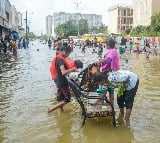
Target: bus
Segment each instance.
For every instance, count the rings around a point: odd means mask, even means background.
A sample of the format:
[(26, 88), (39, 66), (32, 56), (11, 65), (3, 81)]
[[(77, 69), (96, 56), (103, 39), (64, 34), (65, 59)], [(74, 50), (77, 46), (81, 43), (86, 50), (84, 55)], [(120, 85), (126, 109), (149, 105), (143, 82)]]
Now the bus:
[(92, 38), (92, 34), (86, 34), (82, 35), (83, 42), (84, 41), (85, 41), (89, 39), (91, 42)]
[(89, 39), (89, 41), (94, 41), (95, 36), (97, 40), (97, 42), (104, 43), (108, 42), (107, 41), (110, 37), (110, 35), (108, 34), (99, 33), (97, 34), (86, 34), (82, 35), (82, 37), (83, 41), (87, 41), (85, 40)]
[(97, 34), (96, 35), (97, 41), (101, 43), (106, 43), (107, 41), (110, 37), (110, 35), (108, 34), (99, 33)]

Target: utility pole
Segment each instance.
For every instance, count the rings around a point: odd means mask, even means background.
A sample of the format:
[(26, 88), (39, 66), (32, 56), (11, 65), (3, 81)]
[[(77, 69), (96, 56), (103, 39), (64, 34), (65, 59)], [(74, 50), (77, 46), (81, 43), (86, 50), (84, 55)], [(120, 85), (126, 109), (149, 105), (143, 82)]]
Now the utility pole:
[(26, 22), (26, 46), (28, 49), (28, 23), (27, 10), (26, 12), (26, 20), (25, 18)]
[(28, 25), (27, 27), (28, 23), (27, 25), (28, 21), (27, 16), (27, 10), (26, 13), (26, 20), (25, 18), (26, 26), (26, 39), (28, 39)]
[(74, 2), (76, 4), (77, 12), (77, 17), (78, 15), (77, 20), (77, 25), (78, 31), (77, 36), (79, 36), (79, 18), (78, 13), (79, 15), (78, 11), (79, 13), (79, 3), (81, 3), (81, 1), (77, 0)]

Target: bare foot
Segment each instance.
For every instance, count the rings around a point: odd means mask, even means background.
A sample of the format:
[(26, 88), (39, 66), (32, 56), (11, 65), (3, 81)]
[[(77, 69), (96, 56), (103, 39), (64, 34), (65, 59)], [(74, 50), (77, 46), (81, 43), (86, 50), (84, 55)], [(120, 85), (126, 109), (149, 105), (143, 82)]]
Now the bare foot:
[(130, 127), (130, 121), (128, 121), (124, 120), (124, 125), (128, 127)]
[(63, 112), (64, 112), (63, 106), (61, 109), (60, 107), (60, 111)]
[(47, 113), (50, 113), (50, 109), (48, 107), (46, 110)]

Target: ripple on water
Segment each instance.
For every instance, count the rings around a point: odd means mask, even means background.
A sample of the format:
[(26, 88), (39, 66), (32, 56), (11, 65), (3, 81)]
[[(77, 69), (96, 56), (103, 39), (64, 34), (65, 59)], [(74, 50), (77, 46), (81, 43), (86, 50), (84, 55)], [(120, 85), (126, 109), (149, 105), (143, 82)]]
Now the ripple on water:
[[(111, 118), (91, 119), (87, 119), (85, 126), (81, 128), (82, 119), (81, 118), (81, 109), (76, 100), (73, 98), (71, 103), (65, 106), (65, 111), (62, 115), (58, 110), (52, 113), (48, 114), (45, 111), (46, 107), (50, 106), (56, 102), (55, 89), (54, 83), (51, 79), (49, 70), (50, 62), (55, 54), (55, 50), (48, 49), (47, 45), (42, 45), (37, 41), (28, 49), (18, 49), (19, 56), (15, 62), (13, 57), (5, 67), (3, 72), (0, 75), (1, 94), (0, 99), (0, 121), (1, 125), (0, 130), (0, 142), (31, 143), (45, 143), (43, 142), (52, 143), (75, 143), (73, 142), (80, 143), (101, 143), (110, 142), (115, 143), (119, 142), (123, 143), (136, 142), (150, 142), (154, 143), (159, 142), (160, 114), (159, 100), (160, 90), (159, 88), (160, 82), (159, 78), (160, 74), (157, 70), (160, 61), (151, 60), (146, 60), (143, 55), (137, 57), (134, 55), (130, 55), (128, 63), (125, 63), (125, 60), (121, 60), (121, 68), (131, 70), (138, 74), (140, 81), (139, 88), (135, 100), (131, 120), (131, 124), (130, 128), (124, 126), (123, 118), (120, 118), (118, 106), (115, 103), (116, 119), (118, 126), (116, 130), (113, 127)], [(87, 49), (87, 53), (83, 54), (81, 53), (81, 49), (75, 49), (75, 52), (70, 55), (71, 59), (81, 59), (84, 63), (84, 67), (93, 62), (98, 60), (97, 54), (91, 54), (92, 49)], [(36, 51), (38, 47), (39, 51)]]

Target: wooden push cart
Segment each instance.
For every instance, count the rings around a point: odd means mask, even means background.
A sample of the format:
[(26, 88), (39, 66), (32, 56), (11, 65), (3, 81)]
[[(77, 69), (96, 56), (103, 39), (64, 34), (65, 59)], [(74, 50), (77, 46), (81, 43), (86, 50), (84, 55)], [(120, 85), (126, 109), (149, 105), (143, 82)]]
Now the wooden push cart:
[[(102, 98), (102, 97), (97, 94), (96, 90), (98, 86), (98, 83), (93, 82), (92, 78), (93, 78), (92, 73), (90, 72), (93, 68), (94, 66), (97, 67), (97, 65), (92, 65), (94, 64), (90, 65), (86, 68), (79, 74), (78, 79), (74, 80), (70, 78), (67, 78), (69, 83), (69, 85), (80, 106), (82, 110), (82, 117), (83, 121), (82, 122), (82, 127), (85, 123), (86, 118), (90, 118), (103, 117), (112, 116), (112, 122), (114, 127), (116, 126), (115, 115), (115, 111), (113, 106), (106, 96)], [(103, 100), (105, 102), (102, 104), (94, 104), (97, 99)]]

